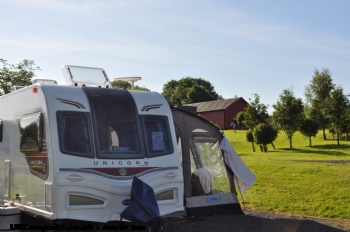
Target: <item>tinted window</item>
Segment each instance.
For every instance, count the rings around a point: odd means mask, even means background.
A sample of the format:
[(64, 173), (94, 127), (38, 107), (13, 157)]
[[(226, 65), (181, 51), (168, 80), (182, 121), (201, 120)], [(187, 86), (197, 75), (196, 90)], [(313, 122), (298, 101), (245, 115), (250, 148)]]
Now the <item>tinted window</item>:
[(157, 156), (169, 154), (173, 152), (173, 148), (171, 139), (169, 126), (167, 117), (163, 116), (142, 116), (141, 118), (143, 123), (144, 139), (146, 142), (147, 152), (147, 156), (151, 157), (153, 156)]
[(93, 111), (98, 150), (97, 154), (98, 158), (124, 159), (139, 158), (143, 158), (144, 155), (141, 151), (140, 141), (138, 132), (140, 127), (138, 121), (136, 120), (137, 116), (135, 109), (136, 107), (131, 95), (128, 91), (119, 89), (91, 88), (84, 88), (89, 99)]
[(62, 153), (80, 156), (90, 157), (94, 157), (92, 149), (92, 138), (91, 133), (90, 118), (88, 113), (74, 112), (62, 111), (57, 112), (58, 123), (58, 127), (60, 143), (60, 149)]
[(42, 145), (42, 117), (40, 113), (32, 115), (28, 116), (27, 116), (20, 119), (20, 132), (21, 136), (20, 145), (20, 151), (24, 153), (31, 152), (36, 152), (41, 151)]

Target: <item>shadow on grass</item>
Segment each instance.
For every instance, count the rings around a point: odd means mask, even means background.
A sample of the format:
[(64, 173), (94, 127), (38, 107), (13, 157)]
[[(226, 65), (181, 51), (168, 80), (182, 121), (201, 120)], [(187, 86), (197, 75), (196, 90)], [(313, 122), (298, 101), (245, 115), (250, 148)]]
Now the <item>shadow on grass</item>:
[(346, 149), (350, 149), (350, 145), (346, 144), (342, 144), (338, 145), (334, 144), (326, 144), (322, 145), (316, 145), (311, 147), (311, 148), (322, 149), (337, 149), (341, 150)]
[[(339, 145), (341, 146), (333, 145), (317, 145), (319, 146), (315, 146), (308, 149), (303, 149), (295, 148), (291, 149), (287, 148), (280, 148), (275, 150), (278, 151), (285, 151), (290, 153), (294, 153), (313, 154), (318, 154), (332, 156), (349, 156), (350, 158), (350, 154), (347, 153), (350, 148), (350, 146), (344, 145), (345, 146)], [(331, 149), (337, 149), (335, 150), (329, 150)]]
[[(346, 144), (342, 144), (338, 145), (334, 144), (325, 144), (323, 145), (315, 145), (311, 147), (303, 148), (296, 148), (290, 149), (289, 147), (287, 148), (280, 148), (276, 147), (276, 149), (271, 148), (273, 147), (268, 147), (268, 148), (267, 152), (263, 152), (257, 145), (255, 148), (255, 152), (252, 149), (251, 152), (255, 153), (264, 154), (279, 153), (283, 152), (287, 153), (308, 154), (316, 154), (332, 156), (338, 156), (343, 157), (347, 156), (350, 157), (350, 153), (349, 155), (348, 152), (350, 149), (350, 145)], [(251, 154), (249, 153), (243, 152), (245, 153), (239, 153), (239, 156), (248, 156)]]

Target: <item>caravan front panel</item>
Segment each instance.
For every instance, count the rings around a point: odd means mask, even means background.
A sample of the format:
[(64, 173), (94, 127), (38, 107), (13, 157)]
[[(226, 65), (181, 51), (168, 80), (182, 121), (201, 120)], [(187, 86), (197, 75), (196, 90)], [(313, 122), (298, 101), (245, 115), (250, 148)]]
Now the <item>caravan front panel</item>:
[[(176, 146), (174, 130), (169, 106), (162, 96), (156, 93), (148, 92), (131, 93), (123, 89), (91, 88), (86, 87), (73, 89), (83, 96), (81, 101), (75, 100), (74, 105), (68, 98), (60, 103), (67, 108), (58, 107), (54, 116), (57, 120), (57, 150), (61, 151), (54, 158), (56, 176), (55, 193), (57, 218), (70, 218), (102, 222), (114, 220), (119, 220), (121, 211), (128, 205), (131, 184), (134, 175), (139, 177), (154, 189), (159, 206), (162, 215), (183, 210), (183, 175)], [(160, 106), (151, 110), (144, 111), (143, 108), (151, 103)], [(49, 93), (55, 93), (51, 89)], [(78, 97), (78, 93), (73, 94)]]

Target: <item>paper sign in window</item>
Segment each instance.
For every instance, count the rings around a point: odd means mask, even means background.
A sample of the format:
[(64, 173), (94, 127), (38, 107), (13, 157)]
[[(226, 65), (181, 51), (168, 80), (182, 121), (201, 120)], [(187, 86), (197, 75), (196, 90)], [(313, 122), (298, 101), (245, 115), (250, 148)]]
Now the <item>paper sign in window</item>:
[(165, 147), (164, 142), (164, 136), (163, 132), (152, 132), (152, 140), (153, 150), (157, 151), (162, 150), (164, 150)]

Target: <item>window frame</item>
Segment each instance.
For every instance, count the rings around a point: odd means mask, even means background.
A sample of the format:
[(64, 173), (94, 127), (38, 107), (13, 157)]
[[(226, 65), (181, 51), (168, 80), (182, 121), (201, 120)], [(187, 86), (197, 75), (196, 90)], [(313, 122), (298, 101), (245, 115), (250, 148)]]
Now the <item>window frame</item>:
[[(172, 136), (170, 128), (169, 121), (168, 117), (164, 115), (140, 115), (140, 119), (142, 128), (143, 139), (146, 152), (146, 157), (149, 158), (157, 157), (172, 154), (174, 151), (174, 145), (172, 140)], [(148, 136), (146, 122), (148, 120), (154, 120), (161, 121), (164, 126), (165, 138), (168, 142), (169, 148), (166, 150), (159, 152), (151, 151), (154, 150), (149, 147), (149, 144), (153, 144), (152, 141), (150, 143), (149, 140), (150, 138)]]
[[(24, 153), (37, 152), (41, 152), (43, 147), (43, 135), (44, 135), (43, 131), (44, 127), (43, 122), (43, 116), (41, 112), (40, 112), (24, 116), (19, 119), (20, 135), (20, 142), (19, 146), (20, 152)], [(37, 137), (32, 139), (34, 140), (35, 139), (36, 146), (34, 147), (37, 149), (25, 150), (23, 144), (23, 139), (24, 131), (29, 130), (29, 126), (34, 123), (36, 123), (36, 130), (37, 134), (36, 135)], [(28, 123), (28, 121), (31, 121), (28, 125), (24, 126), (23, 125)], [(25, 123), (23, 122), (27, 120), (27, 122)]]
[[(91, 116), (89, 112), (66, 111), (58, 111), (56, 112), (57, 122), (58, 132), (59, 148), (61, 152), (61, 153), (65, 154), (70, 155), (87, 158), (95, 158), (95, 148), (92, 133)], [(68, 117), (83, 118), (86, 120), (88, 143), (90, 147), (90, 152), (78, 152), (72, 151), (65, 149), (64, 142), (64, 134), (63, 127), (60, 126), (64, 117)]]
[[(101, 150), (101, 146), (99, 141), (98, 139), (97, 145), (98, 149), (97, 156), (98, 159), (144, 159), (145, 157), (143, 150), (142, 140), (140, 138), (140, 132), (137, 120), (133, 121), (129, 121), (135, 124), (136, 130), (135, 134), (136, 138), (136, 143), (138, 143), (138, 147), (137, 145), (138, 150), (132, 151), (127, 151), (120, 149), (124, 147), (120, 147), (116, 150), (107, 151), (105, 150)], [(117, 124), (122, 123), (122, 119), (119, 123), (118, 121)], [(96, 137), (100, 136), (99, 133)]]
[[(143, 142), (137, 108), (136, 104), (132, 96), (129, 91), (122, 89), (96, 88), (85, 87), (81, 88), (84, 90), (87, 97), (90, 105), (92, 118), (93, 122), (93, 129), (95, 141), (96, 157), (98, 159), (115, 159), (119, 160), (132, 159), (144, 159), (145, 157)], [(106, 136), (106, 126), (101, 126), (103, 133), (100, 129), (101, 121), (101, 116), (100, 118), (101, 109), (106, 110), (98, 104), (103, 102), (107, 107), (113, 107), (108, 109), (103, 113), (108, 113), (108, 110), (115, 110), (119, 107), (118, 104), (127, 104), (128, 106), (127, 110), (131, 109), (129, 110), (131, 116), (132, 114), (132, 120), (129, 122), (133, 122), (136, 130), (135, 132), (136, 138), (138, 145), (138, 150), (134, 152), (118, 150), (112, 151), (114, 150), (108, 151), (102, 148), (101, 143), (102, 139)], [(112, 123), (119, 122), (123, 122), (123, 120), (128, 120), (131, 118), (123, 117), (117, 119), (117, 120), (107, 117), (108, 120), (104, 120), (104, 122)], [(101, 97), (101, 100), (96, 98)]]

